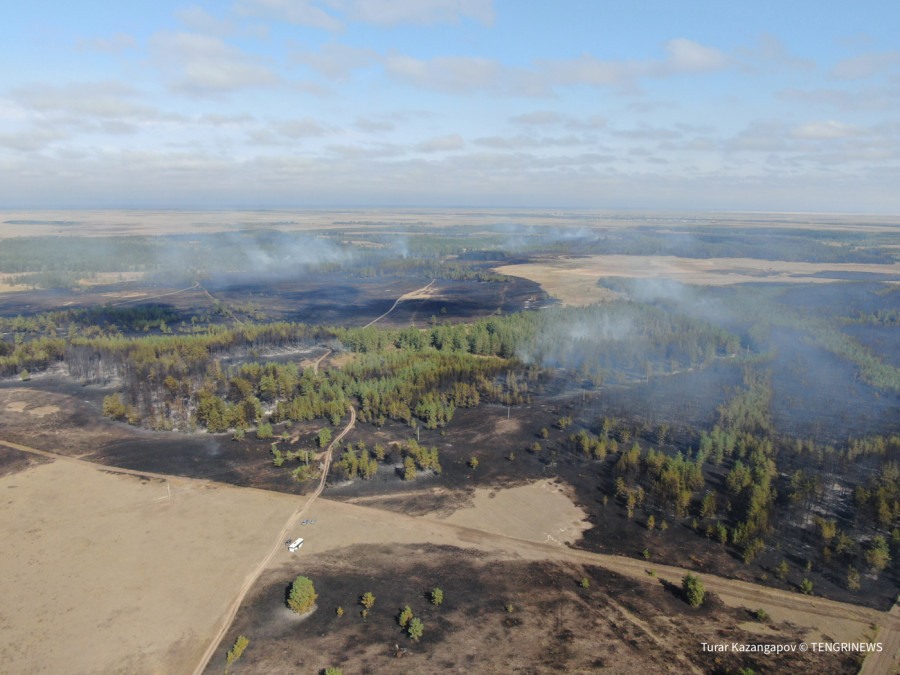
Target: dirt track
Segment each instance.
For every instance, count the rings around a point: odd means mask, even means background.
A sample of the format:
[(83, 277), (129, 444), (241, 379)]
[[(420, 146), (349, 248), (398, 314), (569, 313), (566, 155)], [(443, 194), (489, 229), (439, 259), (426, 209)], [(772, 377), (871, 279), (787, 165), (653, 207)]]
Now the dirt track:
[(221, 641), (230, 627), (245, 597), (261, 574), (269, 565), (277, 554), (285, 552), (284, 539), (292, 528), (293, 529), (323, 491), (330, 466), (334, 448), (354, 426), (356, 421), (355, 409), (349, 405), (350, 420), (341, 432), (332, 441), (327, 448), (322, 468), (322, 476), (316, 489), (290, 517), (279, 532), (272, 547), (268, 553), (252, 572), (248, 574), (222, 620), (220, 629), (213, 638), (195, 670), (195, 675), (201, 675), (218, 648)]
[(412, 299), (423, 297), (422, 294), (426, 293), (436, 281), (436, 279), (432, 279), (430, 283), (423, 287), (414, 291), (401, 295), (388, 310), (365, 325), (364, 328), (368, 327), (376, 323), (390, 314), (403, 300)]

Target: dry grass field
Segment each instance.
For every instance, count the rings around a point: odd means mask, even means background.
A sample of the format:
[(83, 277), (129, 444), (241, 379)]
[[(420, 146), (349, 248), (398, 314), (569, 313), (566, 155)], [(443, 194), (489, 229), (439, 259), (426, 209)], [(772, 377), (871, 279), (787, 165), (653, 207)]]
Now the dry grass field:
[(597, 286), (597, 281), (604, 277), (619, 277), (657, 279), (669, 279), (686, 284), (716, 286), (755, 282), (802, 283), (828, 283), (836, 280), (813, 275), (825, 272), (887, 274), (900, 274), (900, 264), (814, 263), (738, 258), (681, 258), (673, 256), (626, 255), (595, 255), (576, 258), (565, 257), (549, 258), (539, 263), (516, 264), (497, 267), (496, 272), (528, 279), (540, 284), (547, 293), (568, 305), (582, 306), (605, 301), (614, 295), (607, 289)]
[(281, 494), (202, 483), (176, 478), (168, 481), (114, 473), (61, 459), (0, 477), (0, 494), (3, 498), (2, 539), (6, 543), (0, 561), (0, 623), (4, 636), (0, 657), (4, 673), (188, 673), (200, 656), (218, 620), (248, 570), (262, 555), (296, 504), (296, 498)]

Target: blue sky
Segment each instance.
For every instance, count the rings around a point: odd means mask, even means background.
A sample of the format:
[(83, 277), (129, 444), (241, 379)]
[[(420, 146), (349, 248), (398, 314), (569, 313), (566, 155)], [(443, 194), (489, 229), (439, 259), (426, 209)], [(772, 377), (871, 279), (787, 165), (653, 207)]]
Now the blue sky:
[(337, 206), (502, 206), (900, 212), (900, 5), (894, 2), (640, 2), (492, 0), (256, 0), (136, 3), (95, 0), (77, 3), (39, 2), (8, 7), (0, 33), (5, 49), (0, 68), (0, 208), (106, 207), (201, 208)]

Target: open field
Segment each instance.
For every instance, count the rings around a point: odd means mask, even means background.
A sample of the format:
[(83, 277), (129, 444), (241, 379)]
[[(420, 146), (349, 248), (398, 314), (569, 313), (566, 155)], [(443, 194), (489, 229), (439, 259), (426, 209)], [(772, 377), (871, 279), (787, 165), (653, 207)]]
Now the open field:
[(900, 276), (900, 264), (816, 263), (792, 262), (743, 258), (685, 258), (663, 255), (592, 255), (594, 256), (550, 258), (544, 261), (495, 267), (497, 272), (536, 281), (549, 294), (568, 305), (580, 306), (608, 300), (615, 296), (609, 290), (598, 286), (596, 281), (605, 277), (621, 277), (651, 279), (670, 279), (684, 284), (718, 286), (746, 283), (825, 283), (837, 281), (824, 274), (867, 274)]
[(631, 228), (637, 223), (647, 223), (679, 229), (701, 226), (748, 229), (774, 226), (823, 231), (896, 232), (896, 217), (875, 214), (769, 213), (735, 212), (676, 212), (531, 209), (510, 212), (503, 209), (324, 209), (232, 211), (146, 210), (0, 210), (0, 237), (56, 235), (60, 234), (88, 236), (189, 234), (260, 228), (298, 231), (329, 228), (369, 233), (375, 228), (390, 234), (398, 232), (406, 234), (406, 228), (425, 225), (433, 228), (455, 226), (476, 227), (510, 223), (532, 226), (582, 227)]
[(4, 499), (2, 539), (15, 545), (5, 547), (0, 562), (0, 621), (5, 637), (0, 653), (5, 672), (152, 673), (187, 672), (196, 662), (234, 590), (297, 504), (297, 499), (282, 494), (207, 484), (176, 478), (167, 481), (105, 472), (103, 468), (59, 460), (2, 476), (0, 489)]

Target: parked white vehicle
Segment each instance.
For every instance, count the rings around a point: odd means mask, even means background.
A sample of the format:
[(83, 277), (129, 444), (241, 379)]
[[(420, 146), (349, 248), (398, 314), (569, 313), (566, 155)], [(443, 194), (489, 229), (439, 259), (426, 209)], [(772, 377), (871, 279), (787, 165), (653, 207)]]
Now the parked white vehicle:
[(289, 544), (288, 548), (290, 552), (295, 552), (302, 546), (304, 542), (304, 538), (298, 538)]

